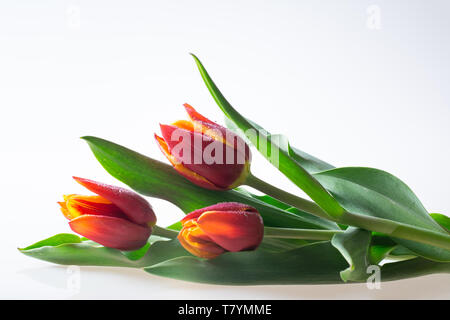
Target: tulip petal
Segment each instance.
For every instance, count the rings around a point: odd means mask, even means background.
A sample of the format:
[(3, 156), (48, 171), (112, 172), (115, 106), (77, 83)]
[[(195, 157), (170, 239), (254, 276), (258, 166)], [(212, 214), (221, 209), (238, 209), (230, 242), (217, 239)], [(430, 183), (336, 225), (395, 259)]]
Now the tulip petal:
[(200, 228), (216, 243), (225, 249), (232, 252), (255, 249), (261, 242), (263, 238), (264, 230), (263, 222), (259, 213), (252, 211), (206, 211), (198, 218), (197, 223)]
[(60, 206), (61, 211), (65, 217), (69, 220), (71, 220), (76, 217), (80, 215), (81, 214), (77, 213), (74, 214), (69, 211), (67, 207), (66, 202), (58, 202), (58, 203)]
[(211, 239), (199, 228), (197, 224), (196, 219), (192, 219), (185, 222), (183, 222), (183, 230), (186, 240), (188, 236), (190, 240), (196, 241), (207, 241), (211, 242)]
[(136, 224), (120, 218), (94, 215), (82, 215), (70, 221), (69, 224), (73, 231), (87, 238), (104, 246), (121, 250), (135, 250), (145, 245), (152, 232), (151, 227), (147, 227)]
[(115, 186), (105, 184), (91, 180), (77, 177), (73, 177), (76, 181), (91, 191), (108, 200), (122, 210), (122, 211), (131, 221), (141, 225), (146, 225), (153, 226), (156, 222), (156, 217), (150, 204), (142, 197), (136, 193), (126, 189)]
[(84, 214), (93, 215), (98, 215), (115, 217), (120, 218), (127, 219), (127, 216), (123, 213), (121, 209), (106, 199), (102, 197), (98, 196), (88, 196), (73, 194), (69, 195), (65, 195), (64, 198), (65, 201), (63, 206), (60, 202), (62, 213), (70, 220)]
[(243, 139), (236, 134), (230, 130), (210, 120), (203, 116), (199, 113), (191, 106), (185, 102), (184, 106), (192, 122), (194, 122), (194, 128), (201, 128), (202, 133), (209, 136), (215, 140), (218, 140), (229, 146), (234, 149), (239, 153), (242, 153), (246, 161), (250, 161), (251, 155), (250, 149)]
[(155, 134), (154, 135), (160, 149), (172, 165), (176, 171), (190, 181), (199, 186), (209, 189), (216, 190), (220, 190), (220, 188), (216, 187), (213, 183), (191, 170), (187, 168), (172, 155), (171, 155), (168, 147), (164, 139)]
[(217, 125), (216, 123), (208, 119), (199, 113), (190, 105), (186, 103), (183, 105), (191, 120), (194, 121), (198, 121), (210, 124)]
[(218, 203), (210, 206), (198, 209), (186, 215), (181, 221), (183, 225), (189, 220), (198, 218), (202, 213), (209, 211), (235, 211), (258, 212), (255, 208), (250, 206), (246, 204), (235, 202), (221, 202), (223, 203)]
[(194, 123), (190, 121), (186, 120), (179, 120), (172, 123), (172, 125), (177, 127), (180, 128), (190, 131), (195, 131)]
[(214, 184), (217, 188), (224, 189), (228, 189), (235, 185), (236, 181), (242, 182), (242, 176), (244, 180), (248, 173), (248, 162), (245, 161), (244, 157), (240, 157), (235, 149), (221, 142), (201, 133), (191, 131), (171, 125), (160, 125), (163, 138), (171, 155), (188, 169), (203, 177)]
[(194, 255), (202, 258), (211, 259), (216, 257), (220, 255), (226, 251), (216, 244), (212, 242), (199, 240), (189, 236), (189, 229), (182, 229), (177, 237), (181, 245), (189, 252)]
[(212, 242), (212, 241), (197, 225), (196, 227), (188, 228), (185, 229), (189, 229), (189, 234), (187, 239), (193, 241), (200, 242), (205, 241)]
[[(236, 136), (234, 133), (222, 126), (208, 119), (197, 112), (193, 107), (186, 103), (184, 105), (192, 124), (191, 125), (192, 130), (190, 131), (195, 131), (206, 135), (225, 144), (228, 144), (226, 140), (228, 136), (228, 138)], [(231, 147), (235, 147), (233, 144), (229, 144)], [(173, 124), (178, 126), (178, 123)]]

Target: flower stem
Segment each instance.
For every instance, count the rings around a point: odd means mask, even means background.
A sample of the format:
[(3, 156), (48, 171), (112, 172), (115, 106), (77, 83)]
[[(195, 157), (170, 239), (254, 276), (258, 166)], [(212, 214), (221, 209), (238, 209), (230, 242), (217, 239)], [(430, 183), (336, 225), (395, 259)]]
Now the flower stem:
[(156, 225), (154, 227), (153, 225), (152, 235), (154, 235), (171, 239), (175, 239), (177, 237), (178, 233), (177, 231), (161, 227), (160, 227)]
[(366, 215), (344, 212), (340, 217), (333, 217), (329, 215), (324, 211), (315, 203), (297, 196), (275, 187), (260, 179), (250, 174), (245, 183), (254, 188), (285, 203), (290, 205), (310, 214), (336, 222), (341, 224), (353, 226), (372, 231), (380, 232), (389, 236), (410, 240), (450, 250), (450, 235), (435, 231), (398, 222), (391, 220)]
[(283, 202), (313, 215), (327, 219), (332, 220), (330, 216), (315, 203), (309, 200), (300, 197), (285, 191), (274, 186), (258, 178), (250, 173), (245, 182), (247, 185), (252, 187)]
[(337, 230), (326, 230), (304, 229), (284, 228), (268, 227), (264, 227), (264, 237), (269, 238), (277, 238), (294, 239), (317, 240), (331, 240), (334, 235), (338, 233), (342, 233), (345, 231)]

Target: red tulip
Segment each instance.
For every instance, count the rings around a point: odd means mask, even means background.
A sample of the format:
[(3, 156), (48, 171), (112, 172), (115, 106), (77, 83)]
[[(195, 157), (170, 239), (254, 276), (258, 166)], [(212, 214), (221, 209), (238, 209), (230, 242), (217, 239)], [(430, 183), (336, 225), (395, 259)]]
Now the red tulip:
[(194, 211), (187, 215), (181, 221), (183, 227), (178, 236), (179, 241), (186, 250), (196, 256), (209, 259), (214, 258), (227, 251), (235, 252), (256, 249), (262, 241), (264, 232), (263, 220), (255, 208), (239, 203), (227, 202), (229, 203), (221, 203)]
[(155, 138), (161, 150), (177, 171), (187, 179), (199, 186), (215, 190), (226, 190), (235, 188), (244, 182), (249, 173), (251, 153), (247, 144), (239, 137), (229, 130), (209, 120), (198, 113), (191, 105), (185, 104), (185, 108), (191, 120), (181, 120), (169, 125), (161, 125), (162, 138), (155, 134)]
[(89, 239), (108, 247), (124, 250), (132, 250), (137, 249), (145, 245), (152, 231), (152, 227), (156, 222), (156, 217), (150, 204), (143, 198), (137, 194), (126, 189), (101, 183), (91, 180), (75, 177), (74, 179), (89, 190), (97, 194), (92, 196), (86, 196), (74, 194), (64, 196), (64, 202), (58, 202), (65, 217), (70, 220), (69, 225), (73, 231), (84, 236)]

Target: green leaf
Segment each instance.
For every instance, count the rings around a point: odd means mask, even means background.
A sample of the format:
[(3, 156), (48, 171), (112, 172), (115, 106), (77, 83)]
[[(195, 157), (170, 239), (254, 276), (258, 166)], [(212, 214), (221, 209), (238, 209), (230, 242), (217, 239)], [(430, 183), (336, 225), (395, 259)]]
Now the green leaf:
[(191, 256), (188, 252), (182, 248), (177, 240), (172, 240), (168, 241), (156, 236), (151, 236), (148, 244), (139, 250), (127, 252), (104, 247), (92, 241), (88, 240), (82, 241), (82, 238), (72, 234), (59, 234), (49, 238), (38, 242), (23, 249), (19, 249), (21, 253), (34, 258), (58, 264), (67, 265), (102, 266), (128, 267), (139, 268), (162, 262), (162, 261), (182, 256)]
[[(381, 170), (371, 168), (355, 167), (349, 167), (345, 168), (338, 168), (314, 174), (317, 179), (326, 189), (330, 191), (333, 195), (347, 211), (356, 213), (390, 220), (425, 229), (446, 234), (442, 227), (432, 219), (418, 199), (405, 183), (394, 176)], [(439, 261), (450, 261), (450, 250), (443, 249), (433, 246), (399, 238), (394, 238), (395, 242), (409, 249), (418, 255), (431, 259)]]
[(84, 240), (77, 235), (65, 233), (62, 233), (37, 242), (31, 245), (24, 248), (19, 248), (19, 250), (23, 252), (38, 248), (40, 248), (46, 246), (56, 246), (68, 243), (80, 243)]
[(264, 238), (262, 242), (259, 247), (259, 250), (261, 250), (269, 252), (282, 252), (290, 250), (304, 246), (313, 243), (314, 241), (305, 240), (297, 239), (288, 239), (268, 238)]
[(158, 241), (152, 244), (148, 252), (145, 257), (146, 259), (141, 262), (140, 266), (149, 266), (157, 264), (173, 259), (180, 257), (193, 257), (190, 253), (183, 248), (177, 239), (166, 241)]
[[(329, 164), (324, 161), (319, 159), (288, 144), (289, 146), (287, 150), (290, 156), (298, 162), (305, 170), (311, 174), (322, 171), (323, 171), (335, 168), (330, 164)], [(227, 127), (234, 132), (244, 139), (249, 145), (251, 142), (242, 132), (231, 119), (225, 117), (225, 122)], [(272, 135), (268, 131), (250, 119), (246, 118), (249, 123), (260, 131), (267, 132), (268, 135)], [(288, 141), (288, 139), (279, 135), (277, 135), (281, 141)]]
[(417, 256), (415, 253), (401, 245), (397, 245), (390, 251), (386, 257), (391, 260), (396, 260), (394, 261), (402, 260), (406, 260), (416, 258)]
[(159, 264), (144, 268), (146, 272), (166, 277), (190, 281), (215, 284), (238, 285), (315, 283), (341, 283), (338, 271), (345, 266), (345, 262), (337, 251), (327, 243), (319, 243), (280, 253), (273, 253), (261, 250), (223, 254), (217, 258), (210, 260), (206, 260), (194, 257), (186, 257), (169, 260)]
[(139, 249), (132, 251), (122, 251), (122, 255), (123, 253), (128, 259), (133, 260), (139, 260), (143, 257), (145, 256), (151, 245), (149, 242), (148, 243)]
[[(335, 284), (342, 283), (339, 272), (347, 267), (347, 263), (340, 253), (328, 242), (319, 242), (289, 251), (274, 253), (261, 250), (223, 254), (217, 258), (210, 260), (206, 260), (195, 257), (181, 257), (168, 260), (143, 269), (152, 274), (186, 281), (226, 285), (267, 285), (284, 284), (288, 285), (299, 284)], [(450, 263), (440, 263), (418, 258), (409, 261), (387, 264), (381, 268), (381, 281), (388, 281), (409, 278), (434, 273), (450, 273)], [(366, 278), (371, 275), (367, 274)]]
[(340, 272), (340, 276), (344, 282), (351, 281), (364, 281), (367, 277), (367, 268), (370, 264), (369, 257), (369, 249), (371, 241), (371, 232), (369, 231), (353, 227), (349, 227), (344, 233), (334, 235), (331, 244), (340, 251), (340, 252), (349, 264), (348, 268)]
[(181, 221), (178, 221), (174, 223), (167, 227), (167, 229), (174, 230), (178, 231), (182, 229), (182, 225)]
[(232, 120), (235, 124), (261, 153), (265, 157), (270, 161), (275, 162), (274, 165), (288, 178), (299, 187), (330, 216), (336, 218), (342, 215), (345, 211), (341, 206), (321, 185), (317, 180), (302, 167), (298, 161), (291, 156), (289, 150), (293, 150), (288, 145), (287, 141), (280, 136), (271, 135), (255, 126), (233, 108), (218, 89), (201, 63), (198, 58), (193, 55), (202, 77), (206, 85), (217, 104), (228, 118)]
[(166, 200), (171, 202), (187, 213), (197, 209), (221, 202), (238, 202), (248, 204), (256, 208), (264, 219), (265, 226), (288, 227), (322, 229), (324, 224), (317, 224), (317, 219), (311, 219), (309, 214), (305, 213), (301, 215), (289, 212), (268, 204), (245, 193), (233, 190), (227, 191), (219, 191), (209, 190), (196, 186), (176, 172), (171, 166), (150, 158), (109, 141), (94, 137), (84, 137), (100, 164), (113, 176), (141, 194)]
[(416, 258), (410, 260), (392, 263), (385, 264), (381, 269), (381, 281), (390, 281), (411, 278), (433, 274), (442, 273), (450, 274), (450, 263), (436, 262), (421, 258)]
[(442, 227), (448, 232), (450, 232), (450, 218), (447, 216), (442, 214), (436, 213), (431, 213), (430, 216)]
[[(399, 245), (390, 238), (385, 235), (374, 232), (372, 232), (372, 241), (371, 245), (369, 249), (369, 259), (372, 264), (378, 264), (387, 258), (390, 259), (395, 258), (395, 260), (405, 260), (417, 257), (414, 253), (407, 249)], [(396, 256), (395, 252), (396, 251), (401, 254)], [(404, 255), (405, 251), (408, 252), (407, 256)]]
[(372, 245), (369, 249), (369, 260), (371, 264), (376, 265), (380, 263), (382, 261), (387, 257), (388, 257), (390, 253), (394, 250), (396, 246), (376, 245)]
[(104, 266), (118, 266), (129, 267), (134, 266), (138, 263), (127, 258), (121, 251), (104, 247), (91, 241), (82, 241), (82, 238), (72, 234), (59, 234), (22, 249), (18, 249), (25, 255), (38, 259), (54, 263), (66, 265), (81, 265)]
[(317, 158), (298, 149), (294, 147), (290, 146), (289, 153), (293, 158), (305, 168), (308, 172), (312, 174), (318, 172), (331, 169), (335, 167)]

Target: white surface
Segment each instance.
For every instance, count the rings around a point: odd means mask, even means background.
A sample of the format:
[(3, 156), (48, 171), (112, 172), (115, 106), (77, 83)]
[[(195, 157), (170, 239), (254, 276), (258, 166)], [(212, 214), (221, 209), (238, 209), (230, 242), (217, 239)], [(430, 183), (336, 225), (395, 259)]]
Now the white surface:
[[(75, 175), (117, 184), (99, 165), (80, 136), (94, 134), (162, 160), (152, 136), (158, 125), (185, 117), (181, 104), (187, 101), (210, 118), (221, 121), (222, 116), (209, 95), (188, 52), (196, 53), (231, 103), (243, 113), (270, 130), (288, 135), (292, 144), (337, 166), (363, 165), (384, 169), (403, 179), (416, 193), (430, 212), (449, 213), (450, 152), (450, 127), (449, 4), (445, 1), (264, 1), (131, 1), (29, 1), (3, 1), (0, 5), (0, 79), (1, 188), (0, 298), (264, 298), (268, 299), (329, 298), (450, 298), (450, 278), (447, 274), (382, 284), (382, 290), (368, 290), (365, 285), (315, 286), (228, 287), (194, 284), (147, 275), (143, 271), (111, 268), (81, 268), (79, 291), (70, 289), (71, 270), (22, 256), (16, 249), (57, 233), (71, 231), (56, 204), (63, 194), (83, 191), (70, 177)], [(253, 171), (292, 191), (299, 192), (288, 181), (259, 158), (255, 158)], [(173, 205), (150, 198), (162, 225), (181, 218), (183, 214)], [(372, 4), (381, 11), (381, 30), (367, 27), (368, 9)]]

